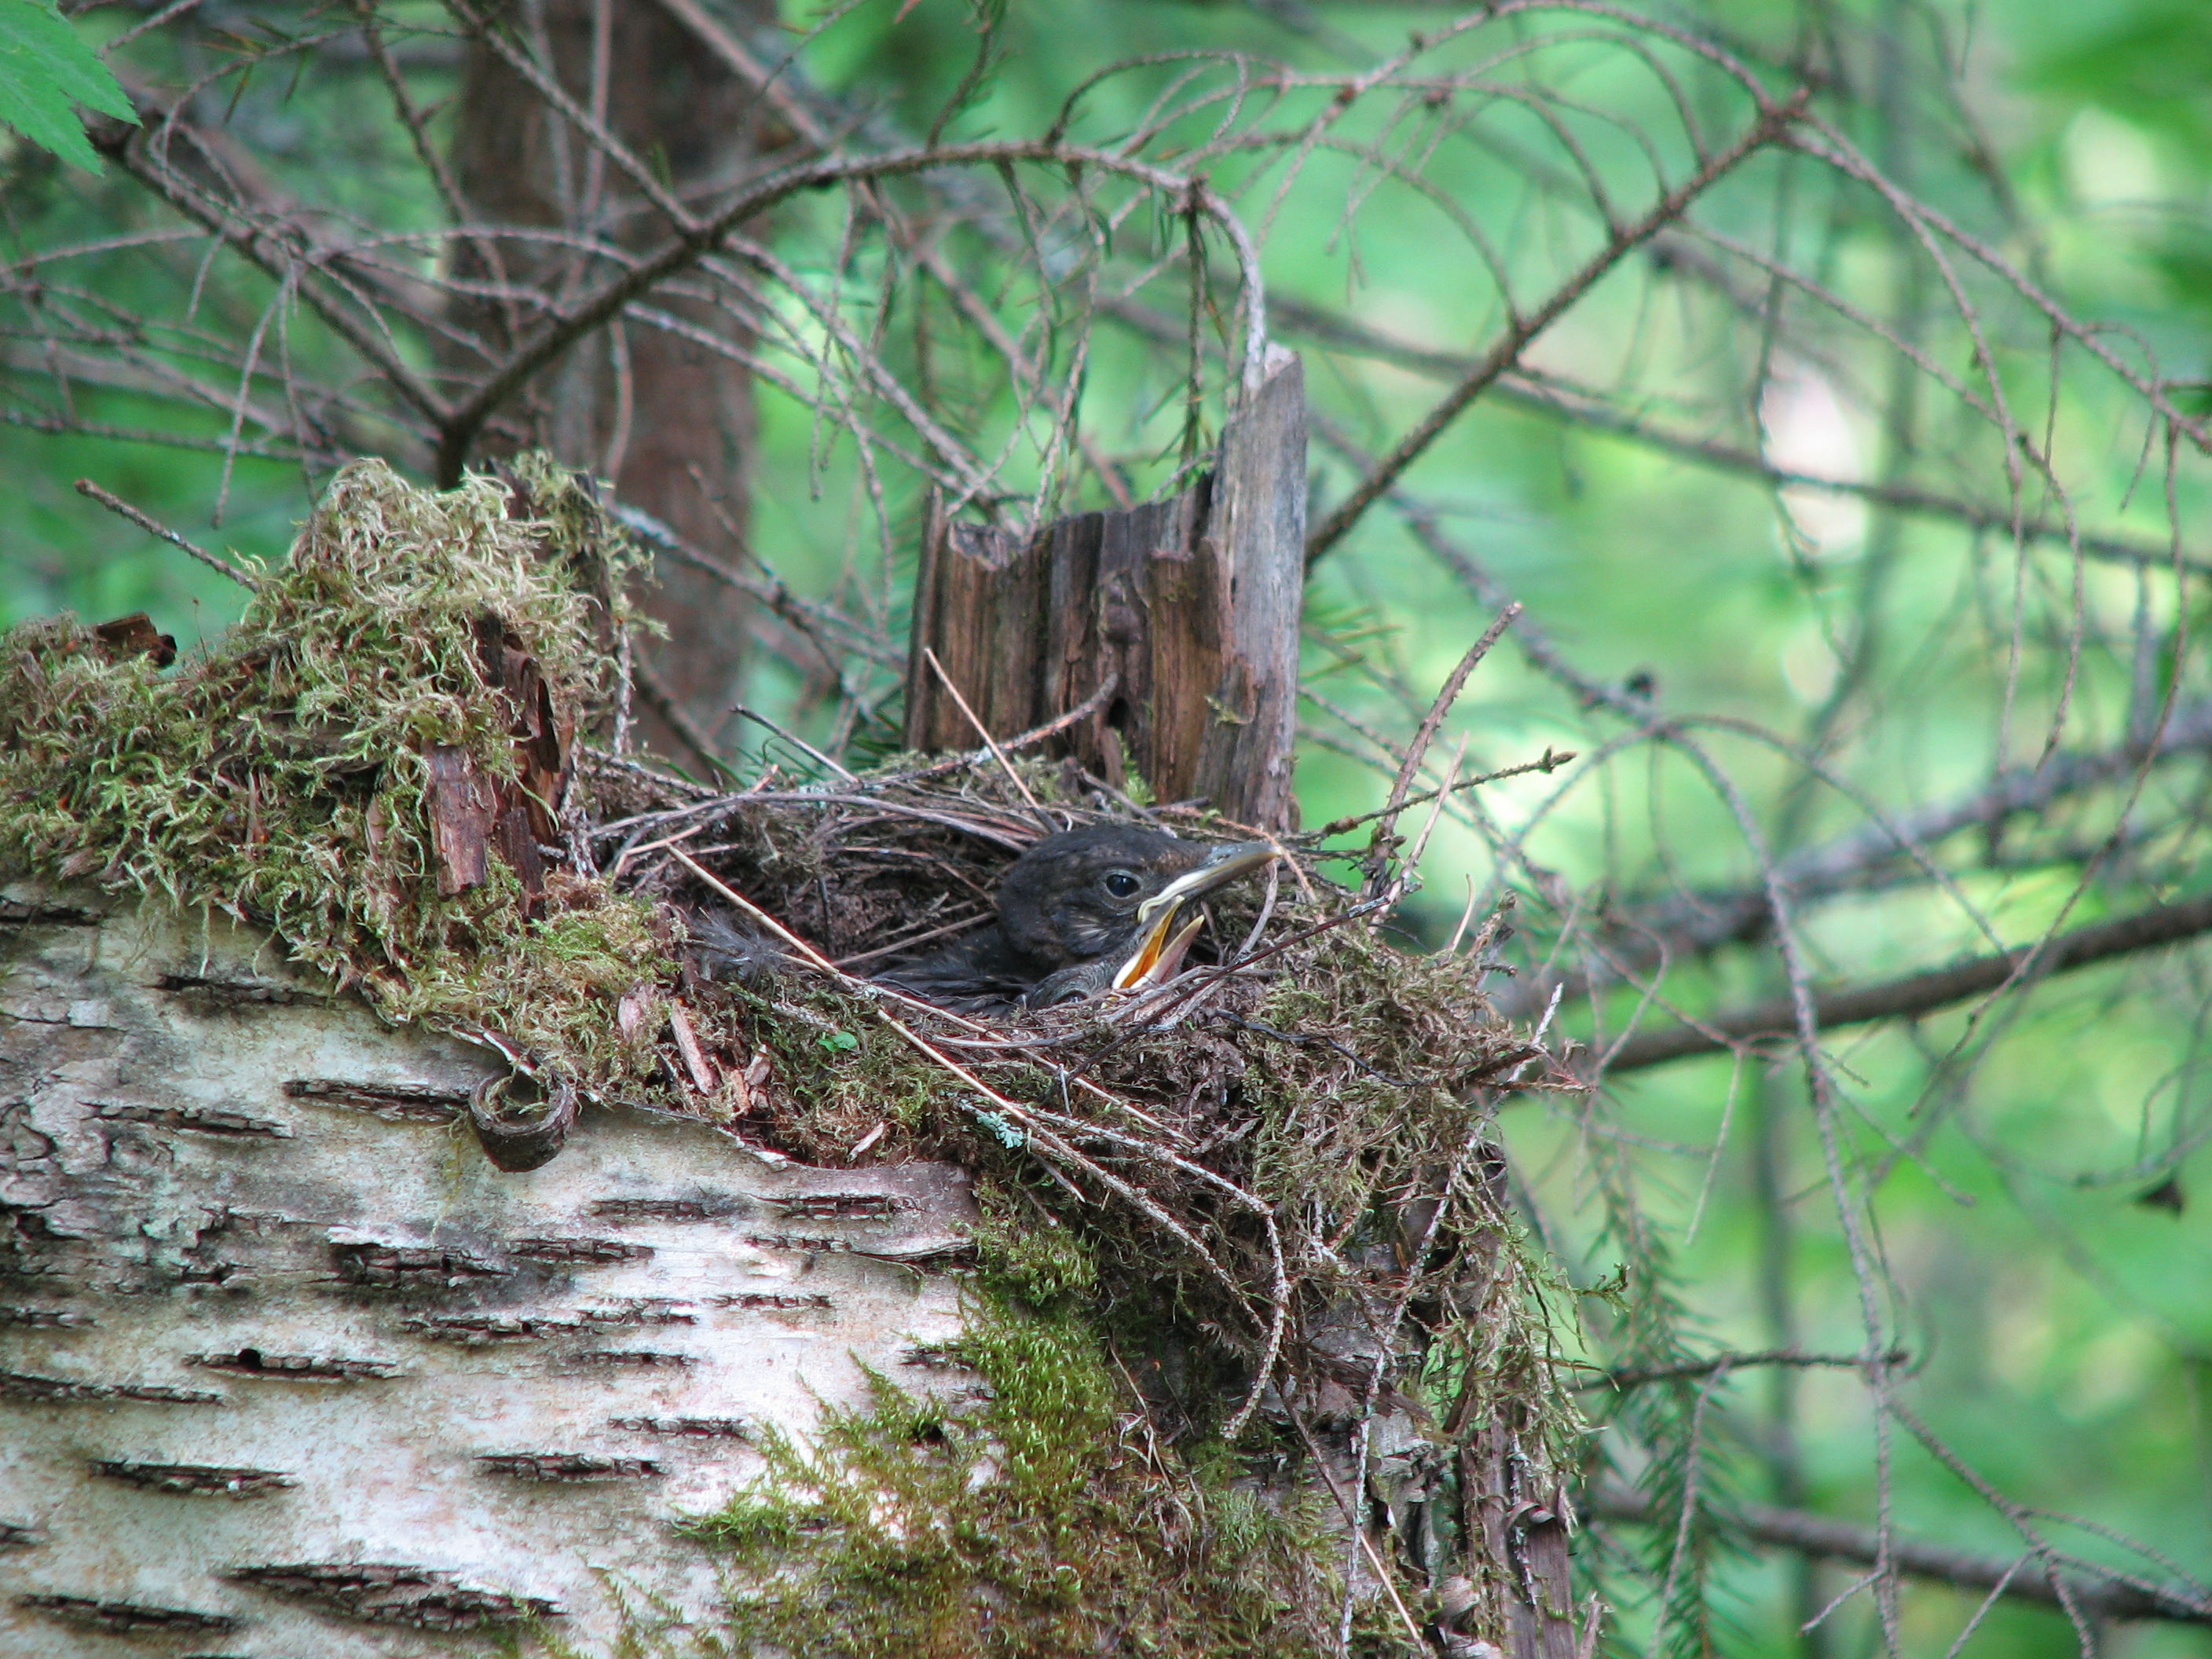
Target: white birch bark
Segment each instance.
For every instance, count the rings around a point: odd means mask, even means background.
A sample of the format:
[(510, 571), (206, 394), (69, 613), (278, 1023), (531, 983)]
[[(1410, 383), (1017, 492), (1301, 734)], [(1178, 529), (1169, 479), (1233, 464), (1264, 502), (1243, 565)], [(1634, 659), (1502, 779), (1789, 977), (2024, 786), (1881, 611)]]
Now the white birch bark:
[(588, 1109), (558, 1158), (528, 1175), (501, 1174), (473, 1144), (464, 1108), (490, 1057), (465, 1045), (381, 1026), (356, 999), (329, 996), (249, 930), (167, 921), (145, 906), (18, 887), (0, 900), (0, 1651), (27, 1656), (158, 1653), (330, 1659), (452, 1652), (454, 1632), (532, 1625), (588, 1653), (656, 1629), (676, 1649), (714, 1624), (719, 1589), (712, 1559), (674, 1533), (672, 1520), (714, 1508), (761, 1467), (746, 1438), (770, 1423), (805, 1433), (825, 1402), (861, 1402), (864, 1364), (927, 1387), (934, 1348), (959, 1328), (951, 1264), (973, 1207), (961, 1172), (939, 1164), (841, 1171), (767, 1164), (704, 1123)]

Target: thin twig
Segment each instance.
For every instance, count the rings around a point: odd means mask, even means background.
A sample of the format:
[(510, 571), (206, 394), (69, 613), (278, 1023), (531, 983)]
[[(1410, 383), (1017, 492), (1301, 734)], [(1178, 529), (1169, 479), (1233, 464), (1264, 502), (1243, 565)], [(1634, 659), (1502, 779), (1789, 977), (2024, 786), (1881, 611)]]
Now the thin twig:
[(789, 731), (769, 717), (756, 711), (740, 702), (732, 705), (732, 712), (762, 726), (789, 743), (848, 782), (860, 783), (858, 776), (823, 751)]
[(198, 7), (204, 0), (173, 0), (173, 3), (139, 21), (97, 49), (97, 54), (104, 58), (150, 31), (159, 28)]
[(894, 941), (855, 955), (837, 959), (837, 967), (848, 969), (861, 963), (902, 952), (939, 939), (971, 930), (989, 918), (988, 911), (979, 911), (972, 915)]
[[(1658, 1366), (1612, 1370), (1574, 1383), (1577, 1391), (1610, 1389), (1622, 1391), (1655, 1382), (1705, 1376), (1724, 1369), (1730, 1371), (1756, 1367), (1863, 1369), (1864, 1356), (1808, 1353), (1792, 1348), (1720, 1355), (1711, 1358)], [(1885, 1364), (1901, 1366), (1910, 1359), (1907, 1352), (1899, 1347), (1884, 1355)]]
[[(1422, 720), (1394, 780), (1385, 806), (1377, 816), (1365, 866), (1370, 889), (1378, 884), (1382, 870), (1395, 842), (1394, 831), (1396, 817), (1407, 803), (1407, 792), (1428, 747), (1471, 673), (1522, 610), (1517, 602), (1507, 605), (1450, 672)], [(1439, 802), (1449, 793), (1448, 784), (1436, 793)]]
[[(1399, 805), (1399, 810), (1427, 803), (1448, 793), (1455, 793), (1493, 782), (1539, 772), (1547, 775), (1578, 758), (1573, 750), (1555, 750), (1548, 747), (1541, 758), (1451, 783), (1449, 791), (1438, 787), (1408, 795)], [(1387, 806), (1372, 811), (1340, 817), (1316, 830), (1303, 833), (1295, 839), (1302, 842), (1326, 840), (1388, 815), (1393, 809)]]
[(258, 592), (258, 580), (231, 562), (203, 549), (85, 477), (76, 480), (75, 488), (80, 493), (157, 538), (178, 548), (252, 592)]
[[(1972, 530), (2013, 534), (2016, 515), (2013, 507), (1988, 506), (1909, 484), (1832, 477), (1778, 465), (1753, 450), (1668, 429), (1610, 405), (1598, 394), (1524, 368), (1504, 374), (1487, 393), (1498, 401), (1719, 471), (1757, 481), (1770, 489), (1810, 489), (1925, 517), (1944, 519)], [(1433, 350), (1391, 337), (1355, 318), (1342, 316), (1294, 298), (1277, 297), (1273, 302), (1276, 326), (1286, 335), (1392, 364), (1431, 379), (1457, 382), (1474, 370), (1476, 361), (1462, 354)], [(2172, 554), (2166, 545), (2113, 532), (2069, 532), (2066, 527), (2039, 515), (2020, 525), (2020, 534), (2039, 541), (2073, 544), (2089, 558), (2134, 566), (2171, 566)], [(1127, 302), (1107, 307), (1109, 316), (1157, 339), (1180, 328), (1164, 317), (1150, 320), (1141, 307)], [(2198, 553), (2184, 558), (2183, 567), (2194, 575), (2212, 574), (2212, 560)]]
[[(995, 747), (1007, 753), (1020, 751), (1073, 726), (1105, 708), (1119, 687), (1119, 670), (1110, 667), (1101, 686), (1081, 703), (1056, 718), (1002, 742)], [(874, 787), (916, 782), (977, 767), (994, 757), (992, 749), (987, 748), (941, 760), (918, 769), (874, 781)]]
[(1293, 1407), (1290, 1416), (1304, 1443), (1315, 1468), (1352, 1535), (1359, 1541), (1378, 1580), (1406, 1626), (1419, 1651), (1427, 1651), (1429, 1646), (1398, 1593), (1394, 1578), (1368, 1536), (1352, 1505), (1346, 1501), (1327, 1467), (1326, 1461), (1303, 1419)]
[[(1827, 1559), (1874, 1565), (1883, 1555), (1875, 1529), (1792, 1510), (1745, 1504), (1729, 1510), (1707, 1509), (1702, 1522), (1755, 1543)], [(1892, 1539), (1887, 1553), (1887, 1565), (1896, 1571), (1965, 1589), (1989, 1589), (2003, 1584), (2006, 1597), (2063, 1608), (2063, 1595), (2045, 1573), (2021, 1571), (2021, 1559), (1989, 1556), (1910, 1539)], [(2212, 1599), (2135, 1584), (2084, 1568), (2064, 1577), (2065, 1595), (2097, 1618), (2155, 1620), (2212, 1625)], [(1614, 1487), (1599, 1487), (1584, 1493), (1583, 1502), (1592, 1516), (1636, 1525), (1658, 1522), (1642, 1495)]]
[(1802, 112), (1810, 88), (1802, 88), (1784, 104), (1769, 106), (1733, 146), (1706, 161), (1690, 179), (1666, 194), (1639, 222), (1615, 231), (1601, 251), (1528, 314), (1515, 318), (1474, 368), (1309, 535), (1304, 559), (1309, 567), (1334, 546), (1476, 398), (1508, 370), (1533, 342), (1634, 249), (1681, 216), (1697, 198), (1752, 155), (1779, 139)]
[(923, 646), (923, 658), (966, 720), (981, 738), (987, 750), (1033, 812), (1050, 833), (1062, 828), (1044, 810), (949, 675), (931, 647)]

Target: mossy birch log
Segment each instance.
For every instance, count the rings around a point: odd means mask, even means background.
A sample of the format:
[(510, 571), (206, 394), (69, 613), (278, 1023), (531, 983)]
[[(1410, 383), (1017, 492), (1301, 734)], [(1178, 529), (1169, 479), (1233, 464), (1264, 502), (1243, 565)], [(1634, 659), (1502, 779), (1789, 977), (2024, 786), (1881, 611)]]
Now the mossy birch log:
[(0, 908), (0, 1651), (25, 1656), (183, 1651), (258, 1659), (451, 1654), (457, 1632), (526, 1637), (593, 1654), (657, 1635), (678, 1652), (721, 1626), (726, 1589), (711, 1556), (672, 1523), (717, 1508), (761, 1470), (755, 1443), (773, 1427), (805, 1437), (826, 1407), (864, 1407), (870, 1367), (918, 1393), (970, 1382), (937, 1359), (962, 1322), (948, 1265), (963, 1248), (974, 1211), (964, 1173), (938, 1163), (830, 1171), (757, 1157), (702, 1121), (588, 1109), (556, 1160), (526, 1175), (495, 1170), (467, 1129), (471, 1091), (503, 1066), (465, 1044), (379, 1023), (362, 1004), (289, 967), (264, 936), (224, 921), (180, 923), (124, 898), (15, 886)]
[[(1222, 938), (1249, 933), (1267, 971), (1165, 989), (1215, 1000), (1219, 1021), (1095, 1007), (1016, 1040), (901, 1005), (818, 963), (724, 981), (690, 940), (713, 908), (665, 866), (689, 865), (721, 900), (850, 949), (992, 882), (1023, 828), (995, 767), (933, 794), (913, 774), (722, 799), (605, 756), (572, 773), (568, 736), (598, 718), (629, 550), (574, 482), (525, 459), (513, 489), (480, 480), (433, 497), (372, 463), (349, 467), (230, 635), (173, 666), (64, 617), (23, 624), (0, 651), (0, 870), (23, 880), (0, 920), (0, 1651), (420, 1656), (477, 1635), (565, 1654), (1049, 1654), (1142, 1649), (1191, 1658), (1397, 1652), (1557, 1659), (1570, 1637), (1559, 1475), (1578, 1442), (1529, 1245), (1515, 1229), (1487, 1152), (1492, 1103), (1542, 1051), (1498, 1023), (1462, 963), (1400, 954), (1306, 874), (1310, 900), (1223, 897)], [(705, 815), (726, 844), (623, 874), (596, 855)], [(1218, 718), (1267, 822), (1265, 726)], [(1294, 454), (1297, 410), (1286, 402), (1244, 452)], [(1295, 656), (1295, 610), (1245, 568), (1235, 592), (1273, 596), (1279, 650)], [(495, 1092), (539, 1079), (550, 1101), (534, 1122)], [(1178, 592), (1164, 557), (1146, 576), (1153, 602)], [(1252, 641), (1218, 608), (1212, 638)]]

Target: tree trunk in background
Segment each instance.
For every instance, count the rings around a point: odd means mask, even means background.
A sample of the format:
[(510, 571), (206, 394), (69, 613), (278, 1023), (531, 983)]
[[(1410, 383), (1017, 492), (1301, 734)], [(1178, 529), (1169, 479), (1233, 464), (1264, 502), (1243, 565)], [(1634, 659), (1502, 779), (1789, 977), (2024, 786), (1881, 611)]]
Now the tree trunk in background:
[(1076, 514), (1027, 535), (931, 519), (918, 575), (906, 696), (906, 745), (922, 751), (974, 748), (978, 735), (923, 653), (928, 649), (994, 738), (1007, 738), (1083, 707), (1113, 683), (1101, 706), (1054, 741), (1061, 751), (1116, 788), (1139, 775), (1161, 801), (1202, 797), (1231, 821), (1274, 831), (1290, 827), (1306, 494), (1306, 424), (1302, 365), (1285, 352), (1227, 423), (1218, 471), (1173, 499), (1121, 512)]
[[(661, 330), (617, 320), (540, 375), (486, 438), (492, 454), (542, 443), (564, 463), (611, 480), (623, 502), (660, 519), (696, 547), (723, 546), (746, 531), (755, 418), (749, 373), (739, 364)], [(584, 109), (602, 106), (606, 127), (688, 198), (734, 177), (745, 161), (766, 147), (754, 95), (659, 7), (633, 0), (526, 0), (506, 9), (504, 20)], [(629, 179), (602, 158), (506, 64), (478, 41), (468, 49), (453, 161), (460, 194), (485, 223), (555, 227), (630, 247), (655, 244), (665, 230)], [(668, 638), (644, 647), (653, 678), (710, 734), (726, 721), (745, 653), (749, 610), (742, 594), (695, 571), (665, 564), (643, 608), (667, 626)], [(576, 266), (572, 254), (508, 240), (495, 248), (506, 279), (561, 293)], [(768, 0), (726, 0), (718, 9), (741, 37), (775, 16)], [(657, 307), (731, 337), (732, 319), (664, 294)], [(668, 755), (684, 752), (682, 742), (649, 712), (641, 715), (641, 740)], [(495, 334), (504, 325), (495, 306), (466, 306), (468, 325)], [(482, 251), (464, 258), (483, 277)]]
[(0, 1653), (94, 1657), (126, 1650), (330, 1659), (423, 1659), (457, 1652), (454, 1632), (511, 1637), (532, 1622), (583, 1652), (684, 1651), (716, 1629), (726, 1591), (715, 1557), (672, 1529), (678, 1514), (712, 1511), (763, 1468), (753, 1442), (770, 1425), (804, 1437), (825, 1405), (866, 1406), (868, 1368), (923, 1392), (942, 1382), (915, 1356), (962, 1328), (953, 1261), (975, 1213), (964, 1171), (929, 1163), (836, 1171), (763, 1160), (707, 1124), (629, 1109), (586, 1112), (558, 1159), (524, 1175), (493, 1169), (465, 1128), (471, 1089), (496, 1067), (483, 1050), (380, 1024), (363, 1004), (288, 968), (265, 935), (224, 921), (173, 923), (124, 899), (17, 888), (0, 894)]

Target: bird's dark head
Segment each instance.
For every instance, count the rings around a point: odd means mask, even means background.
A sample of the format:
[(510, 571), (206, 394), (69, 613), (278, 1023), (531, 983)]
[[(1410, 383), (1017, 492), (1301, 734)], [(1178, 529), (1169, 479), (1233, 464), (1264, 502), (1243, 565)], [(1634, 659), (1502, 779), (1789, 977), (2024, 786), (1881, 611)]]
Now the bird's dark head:
[(1140, 933), (1165, 933), (1171, 913), (1223, 884), (1265, 863), (1274, 853), (1265, 842), (1227, 847), (1188, 841), (1164, 831), (1126, 823), (1077, 828), (1047, 838), (1026, 852), (1003, 877), (997, 898), (1000, 928), (1010, 947), (1042, 966), (1060, 968), (1134, 949)]

